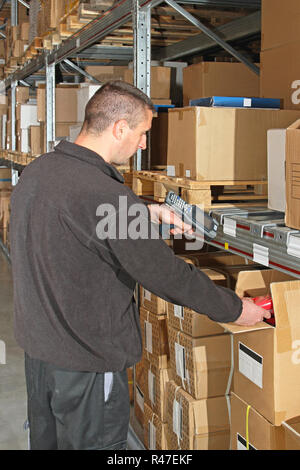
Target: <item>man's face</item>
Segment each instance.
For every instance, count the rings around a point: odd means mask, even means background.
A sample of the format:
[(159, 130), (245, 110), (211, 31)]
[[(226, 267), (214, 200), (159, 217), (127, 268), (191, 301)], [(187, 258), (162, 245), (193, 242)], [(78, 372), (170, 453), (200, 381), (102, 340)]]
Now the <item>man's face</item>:
[(118, 154), (114, 163), (121, 164), (127, 163), (130, 158), (136, 153), (138, 149), (146, 149), (147, 145), (146, 138), (146, 134), (151, 128), (153, 115), (152, 111), (147, 109), (146, 111), (144, 120), (139, 123), (133, 130), (128, 125), (123, 128), (122, 138), (120, 140), (119, 145)]

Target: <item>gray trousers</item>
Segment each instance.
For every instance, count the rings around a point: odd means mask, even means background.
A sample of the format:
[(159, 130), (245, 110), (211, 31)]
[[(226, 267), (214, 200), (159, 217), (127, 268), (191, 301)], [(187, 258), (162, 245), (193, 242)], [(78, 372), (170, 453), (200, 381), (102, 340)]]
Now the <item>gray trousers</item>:
[(30, 449), (36, 450), (109, 450), (126, 449), (130, 410), (127, 371), (113, 373), (109, 393), (105, 392), (105, 374), (101, 373), (69, 371), (60, 369), (48, 363), (31, 358), (25, 353), (25, 370), (28, 404), (28, 415), (30, 434)]

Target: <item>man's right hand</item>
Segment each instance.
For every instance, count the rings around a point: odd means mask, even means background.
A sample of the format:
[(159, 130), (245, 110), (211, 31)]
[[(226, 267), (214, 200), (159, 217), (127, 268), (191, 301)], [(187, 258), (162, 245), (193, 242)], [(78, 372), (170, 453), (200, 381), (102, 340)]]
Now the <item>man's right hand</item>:
[(249, 298), (243, 298), (242, 301), (243, 305), (243, 309), (240, 316), (234, 323), (238, 325), (245, 326), (252, 326), (259, 322), (263, 321), (264, 318), (272, 318), (270, 312), (258, 306)]

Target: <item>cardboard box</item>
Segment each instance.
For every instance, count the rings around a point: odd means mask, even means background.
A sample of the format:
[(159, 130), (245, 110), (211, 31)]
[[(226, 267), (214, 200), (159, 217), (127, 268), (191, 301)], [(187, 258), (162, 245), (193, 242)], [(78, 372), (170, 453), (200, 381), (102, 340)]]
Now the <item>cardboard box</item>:
[(199, 62), (201, 63), (191, 65), (183, 69), (183, 106), (189, 106), (189, 101), (193, 99), (203, 98), (211, 96), (240, 96), (255, 97), (259, 96), (259, 77), (244, 65), (240, 63), (220, 62)]
[(167, 382), (173, 378), (173, 373), (172, 369), (159, 369), (156, 365), (152, 364), (146, 359), (144, 359), (145, 369), (145, 381), (144, 398), (145, 402), (148, 406), (158, 417), (162, 422), (166, 422), (166, 408), (167, 404), (166, 395), (166, 386)]
[(291, 419), (286, 422), (283, 422), (283, 426), (285, 442), (285, 450), (300, 450), (300, 417), (298, 416), (296, 417)]
[(284, 450), (285, 448), (283, 426), (275, 426), (268, 421), (252, 407), (234, 393), (232, 391), (231, 396), (231, 450)]
[(159, 368), (168, 369), (168, 363), (169, 351), (167, 329), (167, 319), (166, 315), (157, 315), (147, 311), (141, 307), (140, 310), (140, 317), (141, 329), (143, 336), (143, 353), (148, 360)]
[(134, 374), (135, 378), (134, 383), (134, 392), (135, 396), (134, 401), (134, 413), (139, 423), (143, 426), (144, 424), (144, 401), (145, 379), (145, 364), (143, 360), (135, 365), (135, 370)]
[(141, 306), (142, 306), (147, 310), (159, 315), (168, 313), (167, 312), (167, 307), (166, 302), (165, 300), (158, 297), (157, 296), (146, 289), (142, 287), (140, 287), (140, 298)]
[(27, 41), (21, 40), (17, 40), (13, 42), (12, 52), (12, 56), (18, 58), (22, 56), (25, 50), (27, 45)]
[(12, 177), (11, 174), (11, 169), (7, 168), (0, 168), (0, 189), (7, 189), (11, 188)]
[(17, 87), (16, 88), (16, 104), (25, 104), (29, 99), (29, 91), (30, 87), (19, 86)]
[[(77, 123), (78, 109), (78, 86), (65, 86), (61, 85), (56, 87), (56, 106), (55, 111), (56, 119), (56, 123)], [(46, 105), (45, 98), (45, 89), (44, 85), (39, 85), (37, 92), (37, 105), (38, 109), (37, 114), (37, 118), (39, 122), (45, 122), (46, 117), (46, 113), (45, 109)]]
[(300, 281), (278, 271), (270, 270), (254, 271), (242, 271), (239, 275), (235, 292), (240, 296), (248, 296), (253, 297), (268, 294), (272, 295), (276, 326), (276, 328), (264, 322), (248, 327), (239, 326), (233, 323), (220, 324), (228, 331), (233, 334), (234, 350), (234, 365), (233, 390), (238, 396), (254, 408), (271, 423), (278, 426), (285, 420), (300, 414), (300, 371), (299, 348), (300, 328), (298, 311), (300, 303)]
[(287, 129), (286, 134), (286, 166), (285, 170), (286, 174), (286, 207), (285, 222), (288, 227), (291, 227), (300, 230), (300, 185), (299, 181), (300, 161), (300, 120), (298, 120)]
[(20, 39), (28, 43), (29, 39), (30, 22), (24, 22), (20, 24)]
[(39, 124), (37, 118), (37, 106), (32, 104), (21, 104), (16, 106), (16, 118), (21, 121), (20, 122), (20, 128), (23, 129), (27, 129), (31, 126), (38, 126)]
[[(222, 442), (219, 449), (229, 449), (230, 440), (229, 435), (230, 422), (228, 405), (226, 396), (209, 398), (208, 399), (196, 400), (178, 386), (173, 380), (167, 383), (167, 410), (168, 440), (172, 446), (168, 449), (177, 449), (177, 448), (194, 450), (195, 438), (200, 438), (205, 436), (208, 442), (211, 433), (224, 433)], [(208, 443), (206, 449), (210, 448)]]
[(286, 194), (285, 173), (286, 151), (286, 129), (273, 129), (267, 131), (268, 151), (268, 208), (275, 210), (285, 212), (286, 206)]
[(277, 47), (281, 45), (296, 41), (299, 39), (300, 16), (300, 5), (298, 0), (285, 0), (284, 5), (282, 0), (262, 0), (262, 38), (261, 36), (262, 44), (261, 49), (265, 50)]
[(175, 165), (177, 176), (184, 176), (189, 169), (191, 178), (201, 180), (234, 180), (238, 181), (245, 180), (262, 180), (267, 179), (267, 130), (275, 128), (286, 128), (300, 116), (297, 111), (220, 108), (189, 107), (169, 110), (168, 149), (168, 165)]
[[(156, 98), (161, 99), (169, 99), (170, 97), (171, 70), (171, 67), (166, 67), (156, 66), (151, 68), (151, 98), (154, 102)], [(126, 69), (124, 76), (124, 81), (133, 84), (133, 69)]]
[(167, 424), (162, 422), (159, 418), (151, 409), (147, 404), (144, 404), (144, 444), (147, 449), (152, 450), (167, 450), (166, 432)]
[(43, 153), (42, 144), (42, 135), (43, 129), (39, 126), (30, 126), (28, 132), (28, 137), (29, 141), (28, 142), (29, 150), (31, 154), (37, 156)]
[[(108, 66), (104, 65), (106, 66), (87, 66), (85, 69), (86, 72), (99, 81), (103, 83), (104, 83), (110, 80), (124, 80), (125, 75), (125, 71), (127, 71), (129, 67), (125, 66)], [(87, 78), (84, 80), (89, 81)]]
[(87, 104), (91, 98), (101, 86), (99, 85), (95, 85), (84, 83), (85, 84), (81, 84), (81, 86), (78, 90), (78, 105), (77, 122), (80, 123), (84, 121), (85, 115), (85, 109)]
[(269, 50), (261, 52), (260, 83), (260, 96), (266, 98), (278, 98), (282, 100), (284, 110), (285, 109), (291, 109), (300, 110), (300, 62), (298, 58), (298, 53), (300, 45), (300, 39), (298, 41)]
[(171, 368), (173, 369), (175, 382), (196, 399), (201, 399), (211, 397), (221, 396), (229, 393), (231, 382), (231, 370), (233, 366), (231, 362), (231, 346), (230, 335), (226, 334), (215, 336), (193, 338), (175, 329), (168, 325), (168, 332)]

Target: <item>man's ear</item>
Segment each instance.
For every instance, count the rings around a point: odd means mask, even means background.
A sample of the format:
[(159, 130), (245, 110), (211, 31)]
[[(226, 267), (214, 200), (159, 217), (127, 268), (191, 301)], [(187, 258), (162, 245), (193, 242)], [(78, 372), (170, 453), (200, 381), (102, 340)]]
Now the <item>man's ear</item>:
[(125, 137), (129, 129), (129, 127), (127, 121), (124, 119), (123, 119), (116, 121), (113, 125), (113, 133), (114, 137), (118, 140), (120, 140)]

